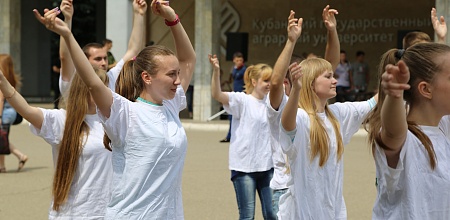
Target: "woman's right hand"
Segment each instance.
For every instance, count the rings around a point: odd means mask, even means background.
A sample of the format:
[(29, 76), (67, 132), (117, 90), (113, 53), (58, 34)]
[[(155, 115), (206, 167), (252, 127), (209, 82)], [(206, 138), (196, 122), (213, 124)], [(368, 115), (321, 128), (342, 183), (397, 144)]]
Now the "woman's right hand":
[(213, 55), (209, 54), (208, 57), (210, 62), (212, 66), (215, 70), (219, 70), (220, 68), (219, 61), (216, 55), (215, 54)]
[(151, 6), (153, 14), (160, 16), (166, 20), (170, 21), (174, 21), (176, 18), (176, 14), (174, 10), (174, 9), (169, 6), (169, 1), (153, 0), (151, 4)]
[(399, 63), (395, 66), (390, 64), (386, 66), (385, 70), (386, 70), (382, 75), (382, 79), (381, 84), (382, 88), (387, 95), (398, 98), (402, 97), (404, 90), (409, 90), (410, 86), (408, 83), (410, 76), (409, 70), (405, 63), (403, 61), (399, 61)]
[(293, 85), (292, 86), (297, 89), (301, 89), (302, 87), (301, 79), (303, 75), (300, 64), (294, 63), (290, 65), (290, 69), (289, 70), (290, 72)]
[(60, 9), (63, 14), (65, 19), (68, 20), (72, 20), (72, 19), (74, 12), (73, 4), (73, 0), (62, 0), (60, 7)]
[(61, 12), (58, 8), (55, 8), (51, 10), (47, 9), (44, 9), (44, 16), (41, 15), (37, 9), (34, 9), (33, 12), (37, 20), (47, 28), (47, 29), (52, 31), (62, 36), (66, 36), (71, 33), (70, 29), (68, 28), (67, 24), (57, 17)]

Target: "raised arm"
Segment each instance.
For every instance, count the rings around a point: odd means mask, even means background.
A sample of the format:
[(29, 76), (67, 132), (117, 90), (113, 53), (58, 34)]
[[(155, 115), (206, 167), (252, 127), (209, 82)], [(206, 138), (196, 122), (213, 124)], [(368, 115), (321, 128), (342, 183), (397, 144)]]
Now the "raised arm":
[(302, 28), (302, 18), (298, 19), (294, 17), (295, 13), (292, 9), (288, 18), (288, 29), (287, 27), (288, 34), (288, 38), (285, 45), (274, 66), (272, 77), (271, 77), (269, 98), (273, 109), (278, 109), (281, 103), (283, 96), (284, 92), (283, 85), (284, 79), (286, 75), (291, 57), (297, 41), (301, 34)]
[(74, 37), (71, 31), (63, 21), (56, 17), (60, 12), (54, 9), (50, 10), (44, 10), (45, 14), (43, 18), (35, 8), (33, 11), (37, 20), (43, 24), (46, 28), (62, 36), (66, 42), (66, 44), (78, 73), (83, 81), (89, 89), (94, 101), (102, 114), (108, 118), (110, 114), (110, 108), (112, 104), (112, 93), (110, 89), (106, 87), (96, 73)]
[(9, 82), (3, 74), (3, 73), (0, 69), (0, 99), (2, 100), (6, 99), (11, 106), (21, 115), (35, 127), (41, 129), (44, 117), (42, 111), (35, 107), (30, 106), (22, 96), (15, 89)]
[(122, 59), (125, 61), (129, 60), (138, 54), (143, 48), (145, 44), (144, 40), (145, 38), (144, 33), (145, 35), (145, 22), (144, 22), (147, 9), (147, 5), (145, 0), (134, 0), (133, 3), (133, 24), (127, 51), (126, 52)]
[(403, 91), (410, 88), (410, 87), (407, 83), (409, 79), (409, 72), (408, 68), (403, 61), (400, 61), (397, 66), (390, 65), (386, 66), (386, 71), (382, 76), (382, 87), (386, 95), (381, 110), (381, 140), (386, 147), (385, 152), (388, 164), (390, 167), (395, 168), (398, 162), (400, 152), (406, 138), (408, 126), (406, 116), (406, 111), (403, 98)]
[(437, 40), (438, 43), (446, 43), (447, 27), (444, 16), (440, 16), (439, 19), (436, 13), (436, 9), (434, 8), (432, 8), (431, 13), (431, 20), (433, 27), (438, 39)]
[(229, 97), (227, 93), (226, 92), (222, 92), (220, 84), (220, 68), (219, 61), (216, 55), (208, 55), (209, 60), (213, 68), (213, 74), (211, 84), (211, 89), (212, 97), (224, 105), (229, 105)]
[(176, 48), (177, 57), (179, 61), (180, 67), (180, 75), (181, 85), (186, 93), (190, 82), (194, 71), (196, 59), (196, 55), (194, 49), (186, 32), (179, 20), (178, 16), (175, 12), (169, 5), (169, 1), (165, 1), (153, 0), (151, 4), (152, 10), (153, 13), (165, 19), (171, 30), (174, 40)]
[(327, 43), (325, 53), (325, 59), (331, 63), (333, 70), (334, 71), (337, 67), (340, 61), (340, 45), (337, 30), (337, 22), (335, 17), (338, 13), (338, 11), (334, 9), (330, 9), (330, 8), (329, 4), (323, 9), (322, 18), (323, 16), (323, 21), (327, 29)]
[(295, 119), (297, 114), (298, 108), (298, 102), (302, 85), (301, 83), (302, 73), (300, 69), (295, 70), (297, 71), (293, 71), (291, 72), (292, 82), (293, 86), (288, 100), (285, 107), (284, 107), (281, 118), (281, 123), (283, 127), (286, 131), (292, 131), (297, 128), (296, 127), (296, 121)]
[[(62, 80), (68, 82), (70, 81), (75, 71), (75, 68), (71, 57), (66, 45), (65, 41), (63, 37), (60, 37), (60, 44), (59, 51), (61, 63), (61, 68), (60, 72)], [(60, 9), (64, 16), (64, 21), (67, 25), (70, 30), (72, 26), (72, 20), (74, 12), (73, 4), (73, 0), (62, 0), (60, 7)]]

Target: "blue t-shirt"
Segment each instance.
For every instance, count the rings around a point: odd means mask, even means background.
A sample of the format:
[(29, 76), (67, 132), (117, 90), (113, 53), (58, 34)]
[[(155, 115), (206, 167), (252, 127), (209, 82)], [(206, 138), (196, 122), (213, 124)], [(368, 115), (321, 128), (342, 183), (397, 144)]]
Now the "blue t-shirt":
[(233, 67), (232, 73), (233, 83), (233, 91), (236, 92), (243, 92), (244, 88), (244, 74), (246, 70), (247, 67), (244, 64), (243, 66), (239, 68)]

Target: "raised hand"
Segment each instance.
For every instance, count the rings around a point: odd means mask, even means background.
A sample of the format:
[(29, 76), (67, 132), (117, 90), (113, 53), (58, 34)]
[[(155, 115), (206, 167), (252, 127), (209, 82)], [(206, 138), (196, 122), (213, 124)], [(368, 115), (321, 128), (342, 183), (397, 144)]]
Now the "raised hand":
[(406, 65), (403, 61), (399, 61), (399, 63), (395, 66), (390, 64), (386, 66), (385, 70), (386, 70), (382, 75), (382, 80), (381, 82), (382, 88), (387, 95), (394, 97), (399, 98), (403, 96), (403, 90), (407, 90), (411, 87), (408, 83), (410, 76), (409, 68)]
[(134, 0), (133, 3), (133, 8), (134, 12), (140, 14), (140, 15), (144, 15), (146, 13), (147, 9), (147, 4), (145, 0)]
[(160, 16), (165, 19), (169, 21), (174, 21), (176, 18), (176, 14), (174, 10), (169, 5), (169, 1), (153, 0), (151, 4), (152, 12), (154, 14)]
[(71, 20), (73, 16), (74, 12), (73, 4), (73, 0), (62, 0), (60, 7), (60, 9), (63, 14), (65, 19), (67, 20)]
[(289, 70), (291, 75), (292, 83), (293, 88), (300, 89), (302, 88), (302, 84), (301, 81), (303, 74), (301, 70), (301, 66), (299, 64), (295, 63), (294, 63), (289, 66)]
[[(431, 13), (431, 21), (435, 32), (439, 40), (440, 41), (445, 41), (445, 39), (447, 32), (447, 26), (444, 17), (442, 16), (439, 18), (437, 17), (436, 10), (435, 8), (432, 8)], [(444, 42), (440, 42), (442, 43)]]
[(37, 20), (47, 28), (47, 29), (52, 31), (62, 36), (72, 33), (71, 32), (67, 25), (67, 24), (57, 17), (61, 12), (58, 8), (51, 9), (53, 10), (44, 9), (44, 16), (40, 16), (42, 15), (37, 11), (39, 10), (34, 9), (33, 12)]
[(296, 42), (299, 37), (301, 34), (302, 29), (302, 25), (303, 19), (301, 18), (298, 19), (294, 17), (295, 15), (295, 13), (292, 9), (288, 18), (288, 28), (287, 26), (288, 33), (288, 37), (290, 41)]
[(336, 14), (337, 16), (338, 12), (336, 9), (330, 9), (330, 7), (328, 4), (323, 10), (322, 16), (323, 20), (323, 21), (325, 25), (328, 30), (332, 30), (336, 29), (337, 23), (335, 16)]
[(220, 66), (219, 61), (216, 55), (213, 55), (209, 54), (208, 57), (211, 64), (215, 71), (216, 70), (220, 70)]

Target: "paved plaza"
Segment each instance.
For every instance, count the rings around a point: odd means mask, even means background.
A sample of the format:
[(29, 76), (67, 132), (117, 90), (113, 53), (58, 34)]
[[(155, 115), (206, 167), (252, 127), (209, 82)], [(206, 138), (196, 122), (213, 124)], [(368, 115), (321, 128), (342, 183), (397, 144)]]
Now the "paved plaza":
[[(226, 134), (228, 127), (228, 121), (216, 121), (205, 123), (195, 122), (191, 120), (184, 120), (183, 123), (188, 136), (188, 148), (183, 175), (183, 195), (185, 220), (221, 220), (238, 219), (238, 213), (234, 190), (230, 178), (230, 172), (228, 168), (228, 144), (219, 142)], [(30, 157), (22, 171), (17, 174), (18, 159), (12, 155), (6, 157), (7, 174), (0, 174), (0, 220), (24, 220), (47, 219), (51, 193), (52, 176), (54, 171), (50, 146), (40, 138), (35, 136), (29, 131), (28, 123), (24, 123), (12, 127), (10, 139), (20, 150)], [(353, 138), (351, 142), (345, 149), (345, 162), (344, 192), (348, 213), (348, 219), (370, 219), (372, 207), (376, 196), (375, 181), (375, 168), (370, 149), (366, 142), (365, 132), (360, 131)], [(261, 203), (257, 202), (256, 219), (263, 219), (260, 208)]]

